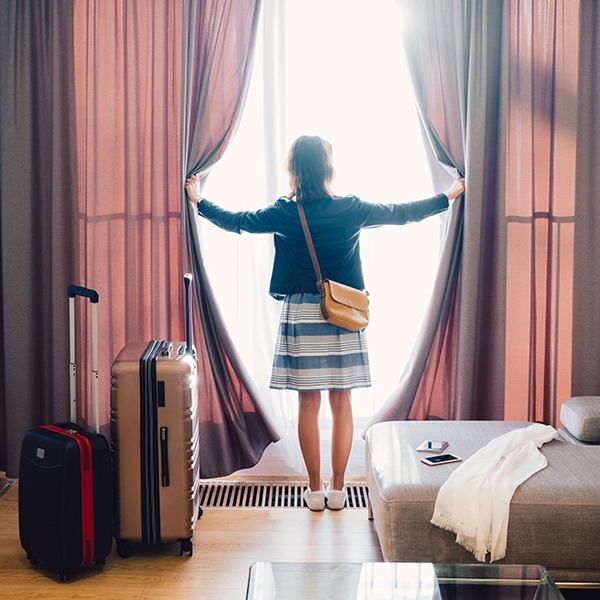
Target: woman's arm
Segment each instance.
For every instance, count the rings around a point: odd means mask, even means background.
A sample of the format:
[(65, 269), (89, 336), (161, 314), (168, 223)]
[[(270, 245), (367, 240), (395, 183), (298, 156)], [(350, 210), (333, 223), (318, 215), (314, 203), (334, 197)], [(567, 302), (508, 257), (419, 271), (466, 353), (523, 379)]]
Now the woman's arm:
[(445, 193), (441, 193), (427, 199), (404, 203), (394, 204), (376, 204), (363, 202), (361, 211), (362, 227), (376, 227), (388, 224), (402, 225), (407, 223), (420, 221), (434, 215), (447, 210), (451, 202), (464, 192), (464, 179), (456, 179)]
[(227, 231), (238, 233), (245, 231), (251, 233), (274, 233), (277, 229), (277, 209), (275, 204), (256, 211), (242, 211), (234, 212), (223, 208), (201, 197), (199, 179), (194, 175), (187, 180), (185, 187), (189, 201), (194, 204), (199, 214), (219, 227)]

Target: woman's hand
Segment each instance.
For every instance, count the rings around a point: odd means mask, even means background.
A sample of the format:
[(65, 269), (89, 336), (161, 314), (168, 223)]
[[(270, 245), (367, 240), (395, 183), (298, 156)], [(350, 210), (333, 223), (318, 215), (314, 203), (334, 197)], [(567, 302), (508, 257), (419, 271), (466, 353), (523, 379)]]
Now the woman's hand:
[(450, 202), (454, 200), (465, 192), (464, 178), (459, 178), (454, 181), (450, 187), (445, 193)]
[(193, 175), (186, 181), (185, 188), (186, 192), (188, 196), (189, 201), (196, 205), (201, 199), (200, 186), (200, 180), (197, 175)]

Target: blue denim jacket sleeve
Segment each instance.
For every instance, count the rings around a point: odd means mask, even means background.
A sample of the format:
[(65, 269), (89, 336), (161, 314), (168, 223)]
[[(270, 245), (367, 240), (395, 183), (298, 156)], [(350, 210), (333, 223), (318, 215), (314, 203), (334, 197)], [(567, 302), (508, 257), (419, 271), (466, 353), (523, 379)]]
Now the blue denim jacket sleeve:
[[(388, 224), (402, 225), (406, 223), (419, 221), (443, 211), (447, 209), (449, 204), (445, 194), (438, 194), (432, 198), (400, 204), (381, 204), (359, 201), (353, 216), (358, 229), (376, 227)], [(224, 230), (237, 233), (244, 231), (251, 233), (275, 233), (280, 230), (285, 219), (282, 201), (280, 200), (266, 207), (253, 211), (229, 211), (203, 198), (197, 205), (198, 214), (202, 216)]]
[(442, 193), (429, 198), (412, 202), (397, 204), (379, 204), (360, 201), (360, 207), (359, 214), (361, 228), (368, 228), (377, 227), (388, 224), (393, 224), (402, 225), (407, 223), (420, 221), (436, 214), (445, 211), (449, 205), (448, 197)]
[(240, 234), (244, 231), (251, 233), (274, 233), (277, 231), (279, 208), (277, 203), (268, 206), (255, 211), (230, 211), (219, 206), (211, 202), (206, 199), (202, 199), (197, 206), (198, 214), (202, 216), (224, 230)]

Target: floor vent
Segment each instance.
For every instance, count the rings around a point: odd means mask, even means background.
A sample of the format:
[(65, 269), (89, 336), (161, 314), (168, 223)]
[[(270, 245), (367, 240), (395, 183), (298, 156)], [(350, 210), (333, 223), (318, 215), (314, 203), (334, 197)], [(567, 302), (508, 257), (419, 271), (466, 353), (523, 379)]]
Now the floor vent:
[(17, 480), (9, 480), (2, 477), (0, 477), (0, 497), (6, 493), (15, 482)]
[[(275, 482), (220, 480), (207, 480), (200, 483), (200, 504), (202, 508), (304, 508), (302, 495), (306, 487), (306, 483), (294, 482)], [(365, 483), (350, 483), (346, 485), (348, 495), (346, 505), (347, 509), (367, 509), (368, 490)]]

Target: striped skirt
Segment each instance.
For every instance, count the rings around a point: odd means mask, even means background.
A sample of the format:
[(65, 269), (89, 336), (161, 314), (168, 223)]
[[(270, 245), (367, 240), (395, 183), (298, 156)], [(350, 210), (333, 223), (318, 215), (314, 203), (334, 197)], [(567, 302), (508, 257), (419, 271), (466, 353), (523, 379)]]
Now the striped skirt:
[(288, 389), (302, 391), (335, 390), (344, 390), (371, 386), (368, 352), (365, 331), (353, 332), (325, 322), (320, 313), (318, 294), (293, 294), (286, 297), (283, 304), (274, 356), (270, 388), (275, 389)]

